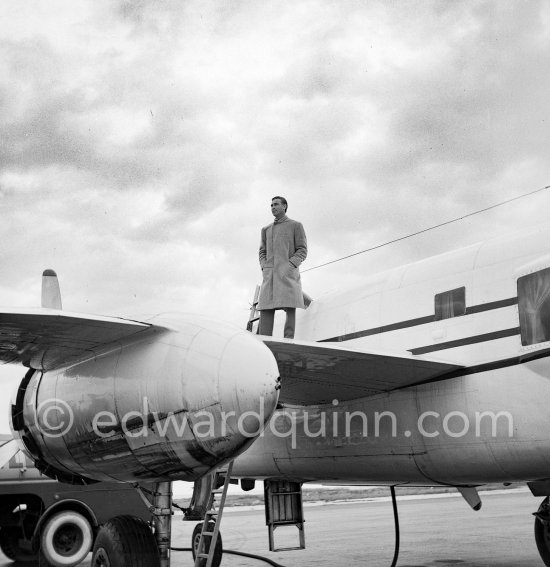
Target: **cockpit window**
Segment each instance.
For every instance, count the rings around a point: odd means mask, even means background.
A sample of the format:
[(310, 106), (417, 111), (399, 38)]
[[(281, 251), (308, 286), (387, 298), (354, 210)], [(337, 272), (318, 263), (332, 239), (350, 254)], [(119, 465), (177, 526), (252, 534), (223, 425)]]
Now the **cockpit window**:
[(524, 346), (543, 342), (550, 341), (550, 267), (543, 270), (518, 278), (518, 304), (522, 345)]
[(435, 320), (440, 320), (465, 315), (466, 311), (465, 300), (465, 287), (461, 287), (456, 289), (437, 294), (435, 296)]

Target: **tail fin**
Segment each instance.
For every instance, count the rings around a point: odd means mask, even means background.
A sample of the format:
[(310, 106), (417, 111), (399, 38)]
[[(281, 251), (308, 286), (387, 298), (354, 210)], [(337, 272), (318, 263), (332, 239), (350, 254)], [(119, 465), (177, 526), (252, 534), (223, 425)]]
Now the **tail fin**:
[(56, 309), (61, 310), (62, 306), (60, 290), (59, 284), (56, 272), (50, 269), (48, 269), (43, 272), (42, 279), (42, 287), (41, 306), (44, 308)]

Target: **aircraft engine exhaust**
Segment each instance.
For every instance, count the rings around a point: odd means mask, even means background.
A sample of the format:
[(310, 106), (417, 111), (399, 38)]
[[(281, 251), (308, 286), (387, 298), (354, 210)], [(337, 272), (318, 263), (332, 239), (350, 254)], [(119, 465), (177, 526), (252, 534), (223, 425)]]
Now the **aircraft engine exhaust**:
[(28, 372), (20, 387), (12, 411), (12, 431), (44, 473), (65, 482), (84, 483), (91, 481), (194, 480), (244, 451), (262, 431), (278, 404), (279, 370), (270, 350), (247, 331), (202, 317), (181, 315), (160, 315), (147, 322), (153, 326), (139, 335), (140, 339), (122, 340), (97, 353), (90, 353), (90, 358), (63, 369)]

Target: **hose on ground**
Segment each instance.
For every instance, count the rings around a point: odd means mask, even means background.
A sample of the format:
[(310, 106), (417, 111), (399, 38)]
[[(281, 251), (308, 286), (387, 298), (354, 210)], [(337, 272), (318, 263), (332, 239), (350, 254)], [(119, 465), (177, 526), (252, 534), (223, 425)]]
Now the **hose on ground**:
[(395, 534), (395, 544), (394, 555), (391, 567), (396, 567), (399, 554), (400, 542), (400, 538), (399, 521), (397, 505), (395, 487), (390, 485), (394, 518)]
[[(399, 519), (397, 505), (395, 488), (394, 486), (390, 486), (394, 519), (395, 535), (395, 541), (394, 556), (392, 562), (391, 567), (396, 567), (399, 555), (400, 545), (400, 536)], [(223, 549), (223, 553), (231, 554), (245, 557), (259, 560), (267, 563), (273, 567), (286, 567), (266, 557), (249, 553), (232, 550)], [(192, 548), (181, 548), (171, 547), (171, 551), (187, 551), (192, 552)]]
[[(259, 555), (251, 554), (244, 552), (237, 551), (224, 549), (223, 552), (225, 554), (231, 554), (245, 557), (255, 559), (266, 562), (273, 567), (285, 567), (285, 566), (275, 562), (268, 558)], [(171, 547), (170, 549), (173, 551), (187, 551), (192, 552), (192, 548), (181, 548)]]

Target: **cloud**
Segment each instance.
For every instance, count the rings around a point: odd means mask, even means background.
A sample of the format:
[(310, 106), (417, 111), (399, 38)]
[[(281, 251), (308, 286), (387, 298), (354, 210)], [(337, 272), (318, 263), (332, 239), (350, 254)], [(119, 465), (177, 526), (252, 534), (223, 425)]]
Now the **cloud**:
[[(36, 4), (32, 10), (7, 1), (0, 9), (13, 26), (2, 31), (0, 81), (2, 140), (0, 148), (0, 194), (3, 286), (20, 289), (29, 285), (28, 302), (35, 301), (37, 284), (28, 283), (49, 265), (63, 273), (69, 305), (92, 310), (176, 308), (208, 311), (238, 323), (259, 276), (256, 258), (260, 227), (270, 221), (268, 205), (272, 195), (284, 194), (290, 201), (289, 214), (305, 223), (311, 251), (304, 269), (407, 234), (546, 184), (550, 173), (546, 158), (548, 107), (548, 8), (541, 1), (516, 4), (493, 2), (350, 2), (346, 4), (312, 1), (275, 3), (131, 2), (56, 2), (54, 10)], [(436, 237), (428, 235), (303, 276), (315, 293), (360, 278), (362, 273), (419, 258), (526, 221), (497, 210), (467, 231), (448, 227)]]

